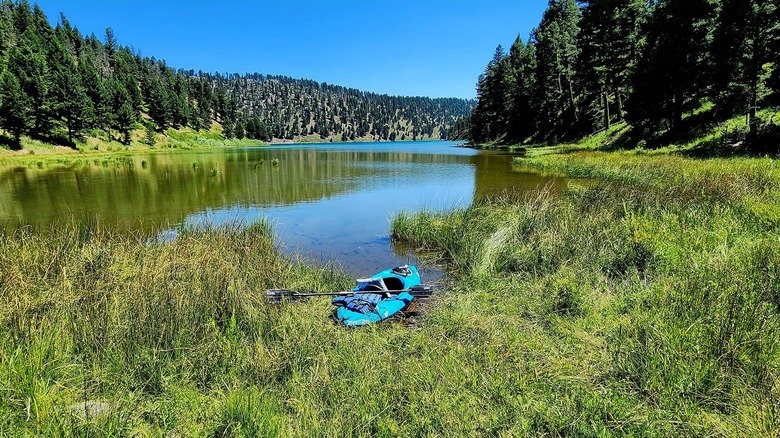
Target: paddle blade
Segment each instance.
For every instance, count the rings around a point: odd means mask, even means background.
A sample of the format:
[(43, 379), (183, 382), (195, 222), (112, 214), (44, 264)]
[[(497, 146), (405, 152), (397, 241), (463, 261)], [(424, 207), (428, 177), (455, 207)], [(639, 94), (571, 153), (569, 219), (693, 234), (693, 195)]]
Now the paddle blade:
[(265, 292), (266, 298), (269, 302), (274, 303), (279, 303), (293, 301), (299, 298), (299, 294), (294, 291), (283, 289), (270, 289)]
[(416, 298), (426, 298), (430, 297), (433, 293), (433, 287), (421, 285), (417, 285), (412, 287), (408, 291), (409, 294)]

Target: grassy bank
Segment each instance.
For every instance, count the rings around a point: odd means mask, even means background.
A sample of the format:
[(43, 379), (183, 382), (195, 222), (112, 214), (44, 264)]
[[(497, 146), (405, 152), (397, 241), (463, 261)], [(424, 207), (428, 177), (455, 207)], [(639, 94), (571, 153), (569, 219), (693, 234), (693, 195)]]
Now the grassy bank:
[[(137, 151), (179, 149), (197, 149), (242, 146), (254, 146), (266, 144), (258, 140), (245, 139), (224, 139), (221, 126), (215, 122), (209, 130), (203, 129), (197, 131), (187, 127), (179, 129), (170, 128), (162, 132), (156, 132), (152, 140), (147, 137), (143, 124), (137, 123), (135, 129), (131, 131), (130, 142), (125, 144), (103, 131), (92, 131), (90, 135), (70, 146), (64, 145), (67, 140), (48, 142), (24, 136), (21, 139), (21, 150), (15, 151), (0, 146), (0, 159), (14, 159), (33, 156), (49, 158), (53, 156), (59, 157), (77, 154), (112, 154)], [(5, 138), (0, 129), (0, 139)]]
[[(519, 361), (525, 354), (513, 336), (500, 330), (500, 321), (486, 320), (469, 307), (434, 307), (425, 322), (413, 330), (401, 324), (388, 324), (349, 331), (327, 320), (331, 309), (328, 298), (270, 308), (261, 297), (265, 288), (282, 286), (307, 290), (344, 289), (352, 281), (327, 268), (309, 268), (285, 259), (274, 244), (265, 225), (243, 230), (185, 231), (173, 242), (155, 243), (140, 235), (128, 236), (102, 229), (54, 229), (0, 237), (0, 382), (0, 431), (11, 436), (39, 435), (48, 436), (274, 436), (401, 436), (494, 434), (502, 431), (516, 434), (561, 420), (535, 403), (530, 390), (536, 363)], [(550, 409), (557, 409), (553, 398), (547, 400)]]
[[(287, 430), (285, 381), (304, 376), (329, 342), (326, 307), (313, 303), (282, 310), (267, 307), (261, 292), (269, 287), (334, 288), (350, 284), (345, 278), (329, 269), (311, 269), (282, 258), (265, 224), (243, 230), (185, 231), (172, 243), (151, 243), (143, 235), (129, 236), (103, 229), (59, 229), (30, 233), (22, 232), (0, 237), (0, 390), (0, 431), (12, 436), (29, 435), (61, 436), (151, 434), (175, 431), (183, 435), (247, 431), (256, 426)], [(84, 411), (84, 403), (105, 407), (101, 413)]]
[(531, 152), (514, 161), (521, 166), (578, 177), (599, 178), (598, 184), (576, 184), (561, 198), (542, 190), (524, 199), (498, 199), (453, 212), (397, 216), (391, 226), (395, 238), (435, 252), (457, 272), (461, 286), (442, 299), (436, 319), (464, 331), (475, 331), (488, 352), (496, 341), (512, 347), (498, 360), (511, 362), (517, 371), (503, 389), (524, 402), (513, 422), (527, 432), (546, 434), (596, 434), (768, 436), (780, 433), (780, 169), (773, 159), (735, 159), (695, 160), (669, 155), (648, 156), (641, 153), (581, 152), (562, 148)]
[(549, 150), (520, 159), (515, 164), (556, 173), (598, 178), (600, 182), (574, 183), (562, 197), (542, 189), (524, 198), (507, 196), (448, 213), (401, 214), (391, 222), (394, 238), (426, 250), (448, 262), (457, 283), (432, 301), (425, 317), (413, 328), (391, 323), (349, 331), (330, 322), (328, 298), (272, 307), (263, 300), (262, 291), (273, 286), (316, 291), (350, 287), (352, 280), (331, 269), (295, 263), (280, 252), (266, 223), (246, 229), (183, 230), (177, 239), (166, 243), (95, 227), (21, 231), (0, 238), (0, 435), (85, 436), (438, 436), (505, 435), (661, 436), (680, 435), (769, 436), (780, 432), (780, 294), (780, 170), (773, 159), (696, 160), (674, 156), (592, 152), (553, 153)]

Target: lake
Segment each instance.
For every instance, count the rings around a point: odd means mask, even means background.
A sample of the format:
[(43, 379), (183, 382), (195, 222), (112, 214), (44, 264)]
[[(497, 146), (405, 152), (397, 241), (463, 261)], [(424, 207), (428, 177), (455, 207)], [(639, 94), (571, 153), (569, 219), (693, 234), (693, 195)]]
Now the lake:
[(359, 143), (288, 145), (188, 151), (157, 151), (118, 156), (75, 156), (58, 163), (48, 160), (26, 161), (24, 165), (0, 162), (0, 224), (7, 230), (28, 226), (42, 226), (62, 222), (98, 222), (130, 231), (142, 230), (154, 235), (173, 238), (178, 227), (231, 223), (250, 224), (266, 218), (273, 224), (280, 244), (288, 252), (298, 252), (317, 262), (334, 262), (355, 276), (365, 276), (393, 265), (417, 262), (415, 256), (392, 246), (389, 236), (389, 222), (395, 213), (405, 210), (441, 210), (468, 205), (480, 197), (507, 191), (526, 191), (548, 184), (557, 190), (564, 190), (567, 179), (538, 175), (513, 168), (510, 154), (459, 147), (455, 142), (438, 142)]

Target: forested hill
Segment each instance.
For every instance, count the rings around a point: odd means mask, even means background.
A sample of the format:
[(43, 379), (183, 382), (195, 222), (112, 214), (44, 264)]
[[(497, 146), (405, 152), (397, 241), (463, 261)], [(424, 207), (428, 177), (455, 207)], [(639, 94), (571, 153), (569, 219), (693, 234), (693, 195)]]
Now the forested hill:
[(394, 97), (279, 76), (213, 74), (176, 69), (153, 57), (144, 57), (119, 43), (109, 27), (101, 40), (93, 34), (85, 36), (61, 14), (57, 26), (52, 26), (41, 8), (26, 1), (0, 0), (0, 142), (19, 148), (21, 136), (27, 136), (49, 143), (74, 145), (86, 137), (103, 137), (128, 144), (141, 138), (152, 144), (156, 133), (165, 133), (168, 128), (216, 129), (225, 138), (332, 140), (412, 140), (453, 137), (454, 125), (469, 115), (474, 102), (461, 99), (434, 99), (422, 97)]
[(406, 97), (382, 95), (309, 80), (259, 74), (231, 75), (213, 75), (200, 73), (199, 77), (208, 80), (215, 89), (227, 89), (229, 97), (237, 102), (243, 114), (258, 115), (267, 127), (270, 136), (277, 139), (292, 139), (298, 137), (315, 135), (321, 138), (332, 138), (344, 141), (360, 139), (387, 140), (410, 140), (451, 137), (457, 134), (453, 130), (457, 121), (468, 116), (475, 102), (462, 99), (448, 98)]
[(732, 142), (748, 144), (755, 152), (780, 152), (779, 120), (773, 120), (780, 97), (780, 0), (550, 0), (540, 23), (526, 42), (518, 38), (507, 54), (500, 45), (478, 81), (478, 104), (471, 118), (471, 137), (475, 142), (494, 141), (518, 142), (543, 140), (554, 142), (589, 134), (624, 122), (633, 129), (637, 144), (644, 140), (649, 145), (664, 139), (682, 138), (737, 117), (747, 121), (730, 136)]

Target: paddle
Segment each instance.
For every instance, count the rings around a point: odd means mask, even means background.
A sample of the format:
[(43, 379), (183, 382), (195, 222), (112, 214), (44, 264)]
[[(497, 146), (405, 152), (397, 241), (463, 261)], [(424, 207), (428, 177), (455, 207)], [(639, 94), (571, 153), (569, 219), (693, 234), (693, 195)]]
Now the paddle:
[(405, 290), (377, 291), (350, 291), (328, 292), (300, 292), (284, 289), (272, 289), (265, 292), (266, 297), (270, 303), (279, 303), (288, 301), (292, 301), (303, 298), (322, 296), (347, 296), (359, 293), (372, 293), (385, 295), (387, 297), (405, 292), (417, 298), (426, 298), (432, 296), (433, 290), (430, 286), (417, 285)]

